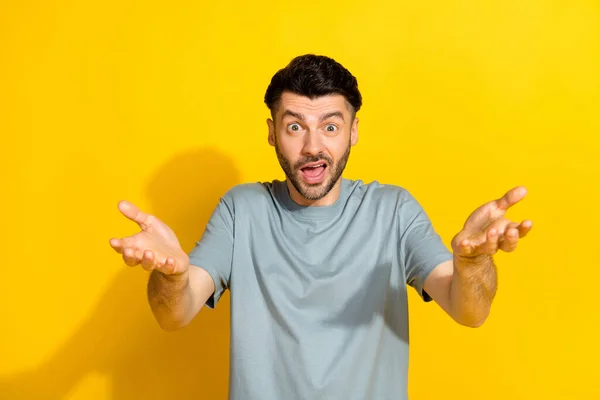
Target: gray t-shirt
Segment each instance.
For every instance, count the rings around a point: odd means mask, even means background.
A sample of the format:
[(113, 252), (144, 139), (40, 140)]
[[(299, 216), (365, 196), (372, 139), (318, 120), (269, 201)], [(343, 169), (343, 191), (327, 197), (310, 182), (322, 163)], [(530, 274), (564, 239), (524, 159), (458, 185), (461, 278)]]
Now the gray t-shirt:
[(231, 309), (231, 336), (229, 398), (233, 400), (289, 400), (302, 399), (379, 400), (407, 398), (408, 338), (407, 284), (413, 287), (426, 302), (432, 300), (423, 290), (423, 281), (434, 267), (452, 258), (421, 206), (408, 191), (397, 186), (343, 179), (339, 199), (331, 206), (313, 207), (300, 206), (291, 199), (285, 181), (236, 185), (224, 195), (213, 213), (202, 237), (190, 253), (190, 263), (206, 270), (214, 279), (216, 291), (206, 304), (213, 309), (225, 290), (230, 289)]

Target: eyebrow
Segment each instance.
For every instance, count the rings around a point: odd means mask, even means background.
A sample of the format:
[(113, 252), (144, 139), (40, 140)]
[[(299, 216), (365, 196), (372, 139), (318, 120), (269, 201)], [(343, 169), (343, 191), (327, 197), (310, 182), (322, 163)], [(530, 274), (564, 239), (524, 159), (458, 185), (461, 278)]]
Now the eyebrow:
[(344, 121), (344, 117), (342, 113), (339, 111), (334, 111), (336, 112), (331, 112), (323, 115), (321, 116), (320, 121), (321, 122), (334, 117), (340, 118), (343, 122)]
[[(336, 117), (342, 119), (340, 120), (344, 121), (344, 117), (342, 112), (338, 111), (335, 111), (322, 115), (319, 120), (321, 122), (330, 118)], [(304, 121), (305, 119), (303, 115), (292, 111), (287, 109), (283, 111), (282, 118), (282, 119), (287, 116), (291, 116), (300, 120)]]
[(291, 116), (300, 120), (304, 121), (305, 118), (304, 117), (302, 114), (296, 113), (290, 110), (287, 110), (287, 109), (283, 112), (282, 117), (282, 119), (286, 117), (287, 116)]

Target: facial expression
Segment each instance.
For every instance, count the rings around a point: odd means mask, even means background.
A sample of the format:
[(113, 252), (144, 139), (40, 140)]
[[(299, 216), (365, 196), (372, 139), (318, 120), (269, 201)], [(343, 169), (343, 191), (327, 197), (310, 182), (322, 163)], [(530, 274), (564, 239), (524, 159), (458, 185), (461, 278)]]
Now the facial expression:
[(350, 148), (356, 144), (358, 137), (358, 118), (352, 119), (351, 107), (342, 95), (329, 95), (313, 99), (287, 92), (283, 92), (278, 109), (274, 117), (276, 121), (268, 120), (269, 132), (269, 143), (274, 146), (279, 161), (292, 187), (288, 186), (293, 200), (300, 204), (324, 205), (333, 203), (339, 194), (340, 178), (345, 167), (350, 153)]

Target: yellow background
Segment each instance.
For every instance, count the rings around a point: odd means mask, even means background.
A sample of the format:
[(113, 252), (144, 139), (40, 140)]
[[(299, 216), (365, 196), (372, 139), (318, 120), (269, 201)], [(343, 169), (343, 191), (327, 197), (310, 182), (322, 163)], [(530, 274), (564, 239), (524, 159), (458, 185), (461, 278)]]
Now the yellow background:
[(364, 98), (359, 143), (353, 150), (345, 177), (402, 185), (420, 200), (447, 244), (473, 209), (518, 184), (529, 188), (528, 197), (508, 214), (514, 219), (532, 218), (535, 228), (514, 253), (499, 255), (499, 291), (489, 321), (478, 330), (458, 326), (435, 305), (421, 303), (411, 289), (410, 399), (600, 399), (598, 281), (600, 86), (600, 3), (592, 0), (422, 1), (171, 1), (10, 1), (0, 3), (0, 256), (0, 399), (226, 399), (228, 375), (228, 297), (214, 310), (204, 310), (189, 327), (174, 333), (163, 333), (153, 319), (145, 298), (146, 272), (126, 267), (108, 245), (109, 237), (133, 234), (137, 228), (118, 213), (117, 202), (126, 198), (172, 225), (187, 251), (199, 236), (220, 195), (235, 184), (283, 177), (272, 148), (267, 143), (267, 110), (261, 99), (272, 75), (295, 55), (310, 52), (332, 56), (356, 74)]

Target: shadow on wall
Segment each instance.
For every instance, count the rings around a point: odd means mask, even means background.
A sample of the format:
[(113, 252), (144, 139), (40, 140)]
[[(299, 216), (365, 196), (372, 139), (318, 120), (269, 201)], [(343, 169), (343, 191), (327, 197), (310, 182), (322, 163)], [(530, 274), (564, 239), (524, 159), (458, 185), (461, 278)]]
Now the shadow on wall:
[[(115, 261), (123, 269), (78, 331), (43, 364), (34, 370), (17, 375), (0, 377), (0, 399), (62, 399), (78, 385), (90, 373), (97, 372), (106, 376), (111, 384), (109, 399), (223, 399), (227, 398), (229, 341), (229, 297), (225, 296), (216, 310), (203, 309), (191, 324), (177, 332), (162, 332), (152, 315), (146, 297), (147, 272), (138, 267), (133, 269), (125, 265), (119, 255), (115, 253)], [(158, 171), (147, 190), (153, 208), (146, 211), (155, 215), (174, 229), (185, 251), (189, 251), (200, 237), (209, 218), (220, 197), (231, 187), (240, 182), (240, 174), (230, 159), (211, 149), (201, 149), (179, 155)], [(106, 250), (113, 252), (106, 238)], [(133, 224), (132, 233), (138, 228)]]

